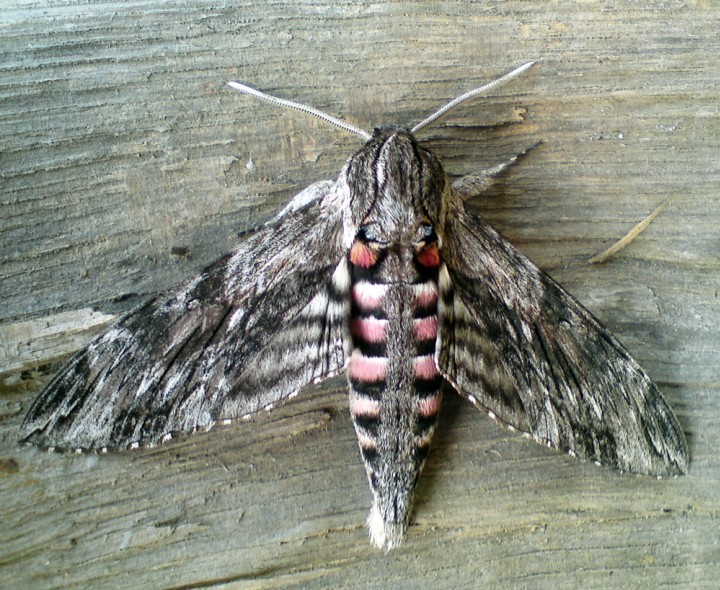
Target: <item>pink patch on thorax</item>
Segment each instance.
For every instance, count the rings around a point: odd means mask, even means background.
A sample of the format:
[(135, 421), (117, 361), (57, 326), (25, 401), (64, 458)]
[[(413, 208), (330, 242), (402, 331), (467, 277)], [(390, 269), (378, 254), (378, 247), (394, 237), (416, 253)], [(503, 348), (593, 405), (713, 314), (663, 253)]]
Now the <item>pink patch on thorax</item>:
[(433, 355), (424, 355), (426, 356), (416, 357), (415, 362), (415, 375), (417, 378), (428, 379), (432, 379), (439, 375), (439, 374)]
[(359, 354), (354, 354), (349, 360), (348, 370), (350, 377), (360, 381), (369, 382), (377, 382), (385, 379), (387, 367), (387, 359), (383, 357), (365, 357)]
[(355, 241), (352, 246), (349, 257), (352, 264), (365, 268), (370, 268), (376, 264), (378, 259), (378, 253), (367, 245), (360, 241)]
[(431, 316), (415, 320), (413, 326), (414, 336), (417, 341), (422, 341), (433, 340), (437, 338), (438, 320), (437, 316)]
[(381, 320), (372, 317), (368, 318), (356, 318), (351, 321), (351, 332), (354, 336), (358, 337), (367, 342), (376, 343), (385, 341), (385, 329), (387, 324), (387, 320)]
[(440, 263), (440, 256), (437, 244), (432, 244), (416, 254), (417, 261), (423, 266), (429, 268), (438, 267)]
[(435, 395), (422, 399), (419, 403), (418, 410), (421, 416), (427, 417), (432, 416), (437, 414), (440, 408), (441, 399), (440, 395)]

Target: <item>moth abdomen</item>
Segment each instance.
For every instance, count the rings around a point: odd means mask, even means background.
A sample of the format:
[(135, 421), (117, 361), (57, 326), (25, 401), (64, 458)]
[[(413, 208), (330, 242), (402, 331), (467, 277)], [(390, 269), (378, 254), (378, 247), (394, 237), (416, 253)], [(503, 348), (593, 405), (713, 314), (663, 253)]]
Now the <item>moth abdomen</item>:
[(438, 280), (439, 254), (436, 246), (419, 250), (411, 245), (394, 244), (383, 247), (365, 242), (364, 236), (357, 238), (349, 252), (352, 304), (350, 326), (353, 349), (349, 362), (350, 408), (361, 452), (375, 500), (369, 523), (372, 542), (379, 547), (391, 547), (399, 542), (407, 526), (415, 486), (428, 453), (441, 402), (440, 390), (443, 380), (436, 365), (435, 354), (438, 329)]

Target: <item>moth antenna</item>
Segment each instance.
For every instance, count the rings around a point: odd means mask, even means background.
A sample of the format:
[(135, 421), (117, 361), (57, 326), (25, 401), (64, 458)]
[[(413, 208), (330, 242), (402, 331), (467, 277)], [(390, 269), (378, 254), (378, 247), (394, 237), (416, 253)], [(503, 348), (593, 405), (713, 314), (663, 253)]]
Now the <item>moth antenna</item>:
[(237, 81), (231, 81), (227, 84), (237, 91), (248, 94), (271, 103), (313, 115), (342, 129), (360, 136), (366, 141), (372, 137), (371, 134), (350, 124), (344, 122), (324, 112), (303, 104), (288, 100), (279, 98), (262, 92), (248, 86)]
[(415, 134), (420, 130), (430, 124), (456, 106), (465, 101), (476, 96), (487, 92), (505, 83), (519, 75), (534, 65), (537, 62), (528, 62), (497, 79), (476, 89), (469, 91), (456, 98), (416, 125), (411, 129), (411, 133)]

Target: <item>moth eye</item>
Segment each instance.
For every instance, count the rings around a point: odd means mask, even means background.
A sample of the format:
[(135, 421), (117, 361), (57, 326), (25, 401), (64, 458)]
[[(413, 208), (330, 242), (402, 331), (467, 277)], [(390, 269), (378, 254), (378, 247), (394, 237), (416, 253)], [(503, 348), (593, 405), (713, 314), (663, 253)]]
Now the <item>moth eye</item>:
[(435, 231), (434, 226), (430, 224), (423, 224), (417, 229), (416, 240), (416, 244), (420, 247), (435, 242), (438, 238)]
[(377, 248), (385, 248), (388, 244), (387, 240), (382, 237), (379, 233), (373, 230), (372, 226), (365, 226), (360, 228), (355, 238)]

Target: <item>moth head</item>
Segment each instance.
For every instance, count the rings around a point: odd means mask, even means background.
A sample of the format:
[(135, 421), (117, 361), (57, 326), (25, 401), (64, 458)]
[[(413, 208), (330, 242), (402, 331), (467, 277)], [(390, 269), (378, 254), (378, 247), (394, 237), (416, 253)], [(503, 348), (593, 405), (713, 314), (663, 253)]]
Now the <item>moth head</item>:
[(403, 129), (378, 129), (367, 143), (349, 159), (344, 172), (349, 192), (349, 214), (345, 221), (362, 239), (382, 247), (388, 247), (396, 244), (411, 245), (420, 243), (432, 235), (441, 231), (443, 198), (450, 183), (438, 159), (430, 151), (419, 146), (413, 134)]

